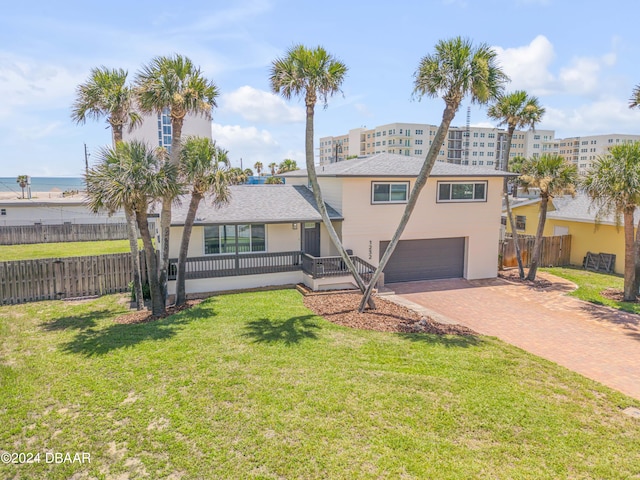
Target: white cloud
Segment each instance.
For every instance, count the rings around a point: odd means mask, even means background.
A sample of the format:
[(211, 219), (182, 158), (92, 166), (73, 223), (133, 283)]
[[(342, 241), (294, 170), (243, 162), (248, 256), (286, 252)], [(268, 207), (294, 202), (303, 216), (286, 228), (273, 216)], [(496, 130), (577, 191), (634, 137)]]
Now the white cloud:
[(610, 67), (614, 65), (616, 61), (616, 56), (613, 52), (598, 58), (592, 58), (584, 57), (574, 58), (569, 66), (565, 67), (560, 70), (559, 78), (563, 91), (577, 94), (588, 95), (597, 93), (601, 86), (600, 73), (604, 67)]
[(505, 72), (511, 79), (509, 90), (523, 89), (534, 95), (541, 95), (550, 93), (553, 87), (554, 77), (549, 68), (555, 56), (554, 48), (551, 42), (543, 35), (539, 35), (527, 45), (513, 48), (493, 47), (498, 55), (499, 61)]
[(640, 111), (629, 109), (626, 100), (622, 101), (616, 97), (600, 100), (571, 109), (560, 109), (552, 107), (547, 107), (543, 122), (544, 128), (555, 129), (557, 137), (563, 137), (590, 134), (625, 133), (637, 133), (640, 122)]
[(221, 112), (232, 112), (240, 115), (245, 119), (252, 122), (261, 123), (277, 124), (302, 122), (305, 118), (305, 111), (300, 107), (289, 106), (282, 98), (274, 94), (254, 88), (250, 86), (243, 86), (236, 90), (223, 96), (221, 103)]
[(251, 166), (256, 162), (260, 161), (267, 164), (274, 161), (279, 162), (283, 156), (283, 150), (279, 143), (275, 140), (270, 132), (266, 130), (260, 130), (255, 127), (244, 127), (237, 125), (224, 125), (212, 123), (212, 136), (218, 145), (227, 150), (234, 166), (239, 166), (242, 158), (244, 167)]
[(38, 107), (53, 108), (69, 104), (77, 84), (83, 81), (83, 77), (59, 66), (48, 64), (28, 58), (20, 58), (5, 52), (0, 52), (0, 97), (2, 101), (0, 108), (0, 117), (11, 115), (16, 108), (29, 107)]

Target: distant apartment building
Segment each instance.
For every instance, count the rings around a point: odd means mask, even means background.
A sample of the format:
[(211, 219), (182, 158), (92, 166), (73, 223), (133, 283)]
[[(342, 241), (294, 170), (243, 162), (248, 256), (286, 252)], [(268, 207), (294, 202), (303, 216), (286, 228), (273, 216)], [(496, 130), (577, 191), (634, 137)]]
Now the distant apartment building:
[[(371, 129), (361, 128), (352, 129), (347, 134), (320, 138), (319, 153), (319, 161), (321, 165), (342, 161), (353, 157), (387, 153), (409, 156), (419, 156), (426, 155), (436, 134), (438, 125), (407, 123), (393, 123), (375, 127)], [(506, 144), (506, 130), (496, 128), (476, 127), (458, 127), (452, 126), (449, 130), (445, 141), (440, 148), (437, 160), (461, 165), (498, 166), (503, 163)], [(537, 130), (533, 131), (516, 131), (513, 136), (510, 157), (520, 156), (529, 157), (539, 156), (543, 151), (544, 142), (552, 142), (554, 138), (554, 130)]]
[(611, 147), (618, 144), (630, 143), (640, 141), (640, 135), (616, 134), (609, 134), (607, 135), (596, 135), (576, 137), (570, 137), (562, 139), (555, 139), (545, 142), (543, 148), (543, 153), (555, 153), (560, 155), (577, 166), (579, 175), (585, 175), (594, 162), (600, 155), (606, 155)]
[[(123, 140), (126, 141), (136, 140), (143, 141), (151, 146), (165, 147), (170, 153), (172, 133), (171, 119), (167, 108), (162, 114), (158, 113), (144, 115), (142, 124), (129, 133), (126, 128), (123, 133)], [(200, 115), (186, 115), (184, 121), (181, 137), (194, 136), (212, 138), (211, 121), (205, 117)]]

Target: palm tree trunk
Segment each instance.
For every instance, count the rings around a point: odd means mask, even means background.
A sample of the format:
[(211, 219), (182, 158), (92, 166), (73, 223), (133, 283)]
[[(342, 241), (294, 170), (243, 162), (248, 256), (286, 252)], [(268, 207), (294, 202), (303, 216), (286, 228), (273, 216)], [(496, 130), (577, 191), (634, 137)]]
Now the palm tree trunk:
[(637, 296), (640, 288), (640, 222), (639, 222), (636, 230), (635, 237), (635, 261), (634, 284), (634, 292)]
[(623, 301), (627, 301), (632, 302), (636, 301), (637, 294), (636, 285), (636, 255), (634, 239), (634, 207), (626, 207), (623, 212), (625, 245), (624, 283), (624, 288)]
[[(366, 287), (353, 262), (347, 253), (342, 244), (328, 215), (316, 174), (313, 153), (314, 125), (314, 112), (315, 98), (314, 101), (307, 101), (306, 110), (305, 152), (306, 154), (306, 164), (309, 180), (312, 186), (312, 192), (323, 221), (332, 242), (338, 250), (339, 254), (356, 282), (361, 292), (365, 293)], [(370, 308), (375, 309), (375, 303), (371, 298), (368, 302)]]
[(186, 300), (186, 281), (185, 277), (186, 271), (186, 263), (191, 234), (197, 211), (200, 202), (203, 197), (194, 192), (191, 197), (190, 204), (184, 224), (178, 259), (178, 266), (176, 282), (176, 298), (175, 303), (177, 307), (184, 304)]
[(133, 269), (133, 280), (135, 296), (138, 311), (144, 309), (144, 298), (142, 284), (140, 260), (137, 237), (135, 215), (133, 211), (129, 206), (125, 206), (124, 210), (127, 226), (127, 232), (129, 243)]
[(366, 305), (372, 295), (373, 289), (396, 247), (416, 205), (419, 195), (426, 183), (429, 175), (434, 165), (442, 144), (444, 140), (450, 124), (454, 117), (458, 106), (447, 103), (446, 107), (443, 113), (442, 121), (437, 131), (424, 162), (409, 196), (406, 207), (399, 224), (376, 269), (360, 303), (359, 311), (363, 312)]
[(136, 218), (143, 242), (147, 266), (147, 276), (150, 288), (152, 313), (153, 316), (160, 316), (166, 314), (165, 302), (161, 285), (158, 276), (158, 269), (156, 257), (149, 229), (146, 208), (146, 204), (142, 204), (136, 210)]
[[(507, 213), (511, 229), (519, 272), (519, 276), (522, 280), (525, 277), (521, 251), (519, 243), (519, 237), (517, 232), (516, 223), (514, 219), (513, 213), (510, 207), (508, 187), (508, 177), (505, 177), (503, 186)], [(509, 124), (507, 131), (507, 143), (505, 151), (505, 157), (502, 163), (504, 172), (509, 172), (509, 162), (512, 139), (516, 124)]]
[(531, 263), (526, 279), (531, 281), (535, 280), (536, 275), (540, 259), (541, 250), (544, 227), (546, 222), (547, 208), (549, 197), (545, 194), (541, 199), (539, 210), (539, 219), (533, 251)]
[[(170, 235), (170, 229), (172, 214), (171, 207), (175, 197), (164, 197), (162, 201), (162, 207), (160, 215), (161, 243), (161, 250), (159, 266), (159, 280), (163, 295), (163, 299), (166, 303), (167, 295), (167, 285), (169, 257)], [(172, 118), (172, 141), (170, 159), (171, 163), (175, 165), (179, 165), (179, 159), (181, 143), (181, 134), (184, 118)]]
[(525, 276), (524, 273), (524, 269), (520, 247), (519, 240), (519, 236), (517, 232), (517, 228), (511, 208), (510, 203), (508, 191), (505, 191), (504, 195), (507, 214), (509, 221), (512, 233), (512, 239), (513, 239), (516, 256), (519, 272), (519, 277), (523, 280)]

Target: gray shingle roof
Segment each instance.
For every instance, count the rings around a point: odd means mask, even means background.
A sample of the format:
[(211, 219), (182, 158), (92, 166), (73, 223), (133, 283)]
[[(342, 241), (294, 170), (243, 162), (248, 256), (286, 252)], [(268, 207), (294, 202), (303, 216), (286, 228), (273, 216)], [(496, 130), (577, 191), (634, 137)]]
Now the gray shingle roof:
[[(210, 224), (275, 223), (294, 223), (308, 221), (322, 221), (311, 191), (304, 186), (284, 185), (242, 185), (230, 187), (231, 193), (231, 199), (228, 204), (217, 208), (212, 205), (212, 201), (210, 197), (203, 199), (200, 204), (196, 216), (195, 225)], [(181, 199), (181, 205), (173, 207), (172, 218), (172, 225), (183, 225), (187, 214), (190, 197), (186, 196)], [(342, 216), (335, 210), (327, 205), (328, 214), (331, 219), (342, 220)]]
[[(552, 212), (548, 212), (547, 217), (556, 219), (573, 220), (587, 222), (596, 222), (596, 218), (598, 211), (598, 207), (593, 205), (590, 198), (585, 193), (577, 193), (574, 199), (570, 196), (559, 196), (552, 199), (553, 205), (556, 210)], [(598, 223), (616, 225), (615, 215), (609, 215), (598, 219)], [(636, 209), (633, 221), (637, 224), (640, 218), (640, 209)], [(619, 221), (622, 222), (621, 216)]]
[[(373, 156), (344, 161), (323, 166), (316, 166), (317, 176), (356, 177), (413, 177), (417, 176), (425, 158), (385, 153), (381, 153)], [(514, 176), (514, 174), (503, 172), (490, 167), (458, 165), (439, 161), (434, 164), (430, 177), (448, 177), (452, 176), (479, 177)], [(291, 171), (280, 176), (300, 177), (307, 176), (307, 170)]]

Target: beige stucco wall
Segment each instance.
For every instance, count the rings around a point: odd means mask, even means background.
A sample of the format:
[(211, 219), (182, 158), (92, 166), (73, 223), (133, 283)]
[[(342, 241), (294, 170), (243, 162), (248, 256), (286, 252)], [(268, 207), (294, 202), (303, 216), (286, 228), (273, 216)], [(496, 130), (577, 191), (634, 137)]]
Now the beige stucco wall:
[[(487, 202), (447, 203), (436, 203), (436, 191), (437, 181), (478, 181), (478, 178), (454, 178), (435, 178), (429, 179), (419, 198), (413, 214), (401, 238), (402, 240), (459, 237), (466, 237), (465, 278), (474, 279), (496, 277), (497, 273), (498, 244), (500, 225), (502, 178), (488, 179)], [(345, 220), (342, 226), (342, 237), (345, 248), (353, 250), (355, 254), (374, 265), (378, 264), (380, 242), (390, 240), (398, 224), (406, 204), (371, 204), (371, 181), (389, 181), (389, 178), (345, 178), (343, 189), (343, 214)], [(413, 187), (413, 180), (406, 178), (393, 181), (410, 181), (410, 188)]]
[[(266, 225), (267, 246), (267, 252), (273, 252), (296, 251), (300, 249), (300, 227), (294, 230), (289, 222), (285, 224), (270, 224)], [(189, 244), (188, 257), (195, 257), (204, 256), (204, 226), (194, 226)], [(170, 257), (174, 259), (178, 257), (183, 227), (172, 227), (170, 237)]]

